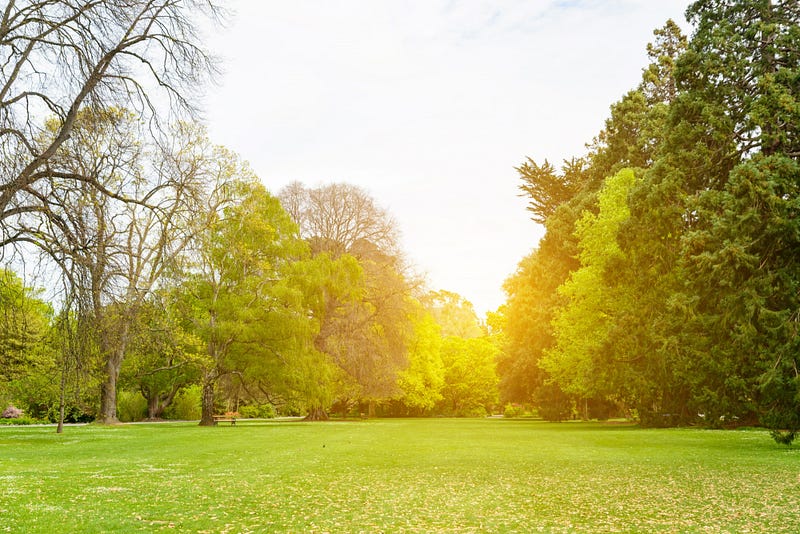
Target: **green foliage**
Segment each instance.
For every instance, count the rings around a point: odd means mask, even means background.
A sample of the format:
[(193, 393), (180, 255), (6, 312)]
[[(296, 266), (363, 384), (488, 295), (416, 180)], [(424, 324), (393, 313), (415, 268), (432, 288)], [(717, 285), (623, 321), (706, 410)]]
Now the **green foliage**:
[(24, 385), (36, 380), (38, 375), (44, 374), (53, 377), (56, 358), (50, 342), (50, 322), (52, 318), (52, 308), (38, 297), (39, 292), (24, 285), (23, 281), (12, 271), (0, 268), (0, 397), (13, 396), (24, 391)]
[(239, 406), (238, 411), (242, 418), (265, 418), (269, 419), (277, 417), (277, 413), (275, 407), (271, 404), (255, 404), (253, 405), (247, 405)]
[(780, 153), (796, 156), (800, 145), (800, 110), (797, 105), (800, 88), (796, 82), (800, 68), (800, 6), (795, 2), (754, 2), (743, 0), (702, 0), (694, 3), (687, 11), (687, 18), (697, 27), (689, 46), (689, 51), (678, 65), (680, 86), (688, 96), (702, 105), (706, 131), (715, 140), (724, 141), (736, 158), (757, 149), (767, 156)]
[(498, 402), (497, 387), (496, 359), (499, 351), (487, 338), (464, 339), (451, 336), (443, 340), (441, 351), (442, 362), (444, 366), (444, 383), (442, 395), (441, 407), (445, 414), (464, 416), (480, 416), (491, 412), (491, 408)]
[(441, 329), (431, 314), (422, 309), (418, 308), (413, 319), (413, 332), (412, 337), (408, 344), (408, 367), (398, 373), (398, 386), (403, 391), (399, 400), (407, 408), (418, 413), (423, 413), (432, 409), (442, 398), (441, 391), (445, 382), (441, 351), (442, 344)]
[(227, 183), (235, 194), (225, 200), (216, 220), (198, 238), (197, 260), (189, 269), (184, 284), (177, 293), (185, 328), (206, 346), (196, 361), (202, 370), (204, 386), (207, 392), (203, 406), (203, 424), (210, 424), (214, 409), (212, 395), (219, 378), (233, 374), (271, 395), (290, 395), (320, 396), (319, 390), (329, 386), (330, 362), (312, 345), (319, 326), (305, 297), (302, 285), (293, 271), (295, 262), (309, 259), (310, 252), (307, 244), (299, 238), (297, 228), (275, 198), (252, 178)]
[[(635, 411), (643, 424), (656, 426), (695, 422), (713, 426), (762, 423), (786, 439), (800, 427), (797, 315), (800, 280), (798, 265), (798, 157), (800, 146), (800, 7), (794, 2), (749, 2), (742, 0), (700, 0), (686, 11), (696, 30), (688, 42), (672, 20), (656, 32), (641, 84), (612, 106), (610, 117), (578, 168), (574, 165), (558, 176), (551, 166), (530, 162), (519, 170), (536, 219), (548, 226), (539, 248), (507, 283), (509, 299), (498, 320), (504, 341), (500, 365), (504, 394), (509, 398), (539, 397), (552, 400), (559, 418), (573, 401), (583, 414), (619, 405)], [(639, 179), (609, 204), (608, 185), (623, 167), (633, 167)]]
[(182, 388), (176, 395), (172, 403), (166, 409), (164, 414), (167, 419), (178, 420), (189, 420), (187, 421), (199, 420), (201, 416), (201, 408), (202, 390), (201, 386), (196, 384)]
[(599, 210), (597, 214), (586, 212), (576, 225), (576, 234), (579, 239), (579, 258), (581, 265), (558, 290), (568, 301), (554, 316), (555, 346), (548, 351), (540, 363), (565, 392), (584, 398), (604, 394), (616, 390), (614, 354), (608, 354), (610, 326), (615, 311), (619, 304), (605, 278), (607, 268), (622, 257), (622, 253), (616, 239), (620, 224), (629, 217), (628, 194), (635, 181), (633, 170), (625, 169), (606, 180), (598, 195)]
[(118, 417), (121, 422), (126, 422), (141, 421), (147, 417), (147, 401), (140, 392), (134, 391), (120, 390), (117, 394), (117, 411)]
[(125, 363), (120, 376), (120, 383), (125, 387), (139, 390), (147, 403), (146, 418), (156, 419), (161, 417), (165, 408), (172, 402), (176, 393), (183, 387), (199, 379), (198, 354), (204, 349), (199, 339), (184, 330), (179, 323), (178, 311), (170, 300), (167, 290), (154, 294), (140, 306), (133, 327)]
[(511, 418), (519, 417), (525, 414), (525, 410), (524, 406), (520, 405), (516, 405), (511, 403), (507, 403), (503, 409), (503, 413), (504, 417)]
[[(504, 400), (523, 403), (532, 401), (537, 393), (550, 378), (540, 366), (540, 362), (546, 350), (552, 347), (554, 340), (552, 322), (555, 311), (565, 299), (556, 291), (576, 264), (571, 251), (573, 236), (563, 239), (560, 225), (551, 224), (538, 249), (520, 261), (517, 271), (505, 281), (504, 289), (508, 297), (507, 301), (490, 320), (493, 332), (500, 332), (501, 353), (498, 357), (501, 396)], [(565, 216), (570, 210), (560, 209), (559, 216)], [(550, 219), (553, 224), (557, 219)]]
[(49, 421), (40, 419), (33, 418), (26, 415), (21, 416), (12, 418), (0, 418), (0, 425), (32, 425), (36, 424), (36, 425), (49, 423)]

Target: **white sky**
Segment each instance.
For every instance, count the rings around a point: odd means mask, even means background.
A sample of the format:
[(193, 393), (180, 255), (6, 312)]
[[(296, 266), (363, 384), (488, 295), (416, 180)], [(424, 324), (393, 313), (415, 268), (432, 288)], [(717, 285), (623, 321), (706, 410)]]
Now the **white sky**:
[(208, 43), (222, 61), (224, 73), (204, 102), (211, 138), (241, 154), (273, 193), (295, 179), (311, 186), (336, 181), (361, 185), (397, 219), (408, 260), (426, 277), (431, 288), (456, 291), (474, 303), (479, 315), (497, 308), (506, 299), (500, 286), (542, 236), (542, 229), (529, 220), (525, 199), (518, 197), (519, 177), (514, 169), (528, 157), (555, 162), (584, 153), (584, 146), (601, 130), (610, 105), (638, 83), (653, 30), (672, 18), (686, 29), (683, 14), (689, 0), (521, 0), (517, 1), (379, 0), (240, 0), (232, 2), (235, 14), (227, 29), (216, 33)]

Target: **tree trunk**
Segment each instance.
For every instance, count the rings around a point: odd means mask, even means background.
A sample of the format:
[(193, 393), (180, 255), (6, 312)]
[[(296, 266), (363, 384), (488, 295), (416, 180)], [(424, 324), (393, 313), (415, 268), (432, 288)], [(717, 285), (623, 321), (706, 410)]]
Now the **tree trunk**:
[(63, 433), (64, 420), (65, 416), (65, 402), (67, 375), (67, 369), (68, 361), (67, 356), (65, 353), (62, 358), (64, 358), (60, 383), (59, 398), (59, 414), (57, 428), (56, 432), (59, 434)]
[(100, 411), (99, 415), (96, 421), (101, 424), (119, 424), (120, 422), (117, 416), (117, 382), (120, 371), (124, 353), (124, 348), (120, 347), (110, 351), (105, 367), (104, 380), (101, 386)]
[(304, 421), (325, 421), (329, 420), (329, 416), (323, 408), (320, 407), (310, 408), (308, 415), (304, 419)]
[(165, 394), (143, 390), (142, 394), (148, 402), (148, 413), (147, 418), (150, 420), (155, 420), (161, 418), (166, 408), (170, 406), (179, 388), (175, 386), (169, 393)]
[(153, 420), (159, 418), (163, 411), (163, 407), (161, 406), (160, 397), (158, 394), (154, 394), (147, 397), (148, 406), (147, 409), (147, 416), (148, 420)]
[[(120, 422), (117, 416), (117, 384), (121, 367), (127, 347), (129, 324), (128, 315), (123, 315), (120, 320), (113, 325), (117, 330), (112, 333), (112, 325), (104, 326), (107, 330), (101, 337), (101, 354), (107, 355), (103, 382), (101, 386), (100, 412), (96, 422), (103, 424), (119, 424)], [(105, 321), (98, 321), (101, 325)]]
[(214, 391), (217, 377), (215, 372), (205, 374), (203, 381), (202, 400), (202, 408), (200, 426), (213, 426), (214, 422), (213, 417), (215, 408), (214, 407)]

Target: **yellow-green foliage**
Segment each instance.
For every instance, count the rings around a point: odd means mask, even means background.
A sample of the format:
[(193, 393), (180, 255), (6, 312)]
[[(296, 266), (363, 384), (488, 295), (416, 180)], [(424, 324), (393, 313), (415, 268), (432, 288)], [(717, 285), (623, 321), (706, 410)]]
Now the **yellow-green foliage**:
[(136, 391), (134, 392), (122, 390), (117, 392), (117, 414), (120, 421), (125, 422), (139, 421), (147, 418), (147, 402), (140, 392)]
[(620, 224), (631, 216), (627, 201), (628, 193), (636, 180), (633, 170), (625, 169), (606, 179), (598, 195), (599, 213), (585, 212), (576, 225), (576, 235), (579, 240), (579, 257), (581, 265), (558, 290), (568, 299), (566, 306), (556, 312), (553, 322), (557, 345), (547, 352), (541, 364), (558, 382), (565, 391), (582, 396), (590, 396), (598, 393), (597, 383), (602, 376), (598, 368), (599, 352), (606, 343), (609, 325), (607, 318), (613, 313), (616, 304), (610, 295), (603, 277), (607, 266), (623, 254), (617, 242), (617, 234)]
[(202, 393), (200, 385), (192, 385), (184, 388), (176, 394), (171, 405), (167, 408), (165, 414), (167, 418), (177, 420), (196, 420), (200, 419), (201, 413), (201, 395)]

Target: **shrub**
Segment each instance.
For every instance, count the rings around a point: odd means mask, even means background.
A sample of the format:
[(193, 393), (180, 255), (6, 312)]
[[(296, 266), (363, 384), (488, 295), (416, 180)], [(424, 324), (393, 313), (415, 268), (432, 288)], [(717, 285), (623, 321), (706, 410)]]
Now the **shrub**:
[(775, 441), (777, 443), (787, 445), (791, 445), (795, 438), (797, 434), (793, 431), (783, 430), (773, 430), (769, 431), (771, 436)]
[(285, 404), (281, 406), (279, 410), (276, 410), (276, 416), (279, 415), (285, 417), (289, 417), (300, 416), (304, 415), (308, 413), (307, 409), (293, 401), (290, 401)]
[(19, 409), (12, 405), (6, 408), (2, 413), (2, 418), (11, 419), (15, 419), (23, 417), (23, 411)]
[(45, 424), (48, 422), (41, 420), (37, 419), (23, 415), (19, 417), (13, 418), (0, 418), (0, 425), (24, 425), (41, 424)]
[(202, 390), (200, 385), (191, 385), (182, 389), (177, 393), (170, 406), (166, 409), (164, 414), (165, 418), (175, 420), (199, 420), (201, 416), (202, 396)]
[(524, 407), (521, 405), (516, 405), (509, 403), (504, 407), (504, 417), (513, 418), (522, 416), (524, 413)]
[(573, 403), (570, 397), (565, 394), (559, 387), (555, 385), (545, 384), (537, 390), (535, 401), (540, 416), (546, 421), (557, 422), (570, 419), (572, 416), (572, 409)]
[[(85, 423), (92, 422), (95, 418), (94, 414), (87, 411), (78, 406), (71, 404), (65, 406), (64, 423)], [(52, 423), (58, 422), (59, 418), (59, 405), (48, 407), (46, 418)]]
[(272, 418), (276, 417), (276, 412), (274, 406), (268, 403), (266, 404), (262, 404), (239, 406), (239, 412), (242, 418)]
[(123, 422), (139, 421), (147, 418), (147, 401), (139, 391), (133, 392), (123, 390), (118, 392), (117, 399), (117, 413), (119, 420)]
[(484, 406), (476, 405), (470, 406), (464, 407), (457, 411), (456, 415), (459, 417), (466, 417), (470, 418), (479, 417), (486, 417), (489, 413)]

